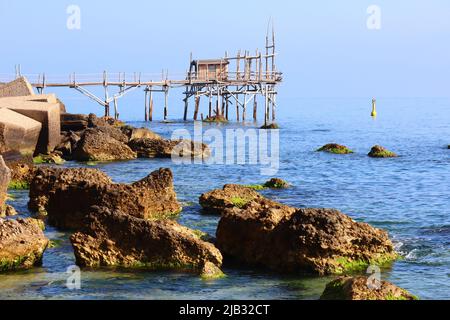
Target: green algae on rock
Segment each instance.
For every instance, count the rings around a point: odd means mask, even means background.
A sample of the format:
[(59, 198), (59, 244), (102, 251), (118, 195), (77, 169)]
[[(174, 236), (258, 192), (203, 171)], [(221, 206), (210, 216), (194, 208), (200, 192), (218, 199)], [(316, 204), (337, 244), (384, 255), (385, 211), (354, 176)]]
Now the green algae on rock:
[(289, 187), (290, 186), (289, 183), (281, 179), (277, 178), (272, 178), (263, 185), (265, 188), (276, 189), (285, 189)]
[(22, 180), (11, 180), (9, 184), (8, 185), (8, 189), (11, 190), (29, 190), (30, 188), (30, 184), (28, 181)]
[(372, 284), (368, 278), (364, 276), (359, 276), (357, 277), (341, 277), (327, 284), (326, 288), (320, 298), (322, 300), (418, 300), (418, 298), (407, 291), (392, 284), (386, 281), (382, 281)]
[(394, 158), (399, 156), (395, 153), (391, 151), (390, 151), (383, 147), (379, 145), (375, 145), (377, 146), (372, 147), (371, 151), (369, 152), (368, 156), (374, 158)]
[(331, 209), (300, 209), (291, 207), (260, 197), (249, 202), (242, 207), (235, 206), (225, 208), (217, 229), (217, 245), (222, 253), (246, 265), (255, 266), (262, 266), (281, 273), (309, 273), (322, 275), (346, 273), (368, 266), (373, 262), (386, 262), (394, 260), (397, 256), (386, 232), (372, 227), (365, 223), (356, 222), (341, 212)]
[(41, 222), (34, 219), (28, 219), (6, 220), (0, 218), (0, 272), (16, 270), (27, 269), (40, 265), (42, 261), (42, 256), (48, 245), (49, 240), (45, 236), (41, 228)]
[(336, 154), (349, 154), (354, 153), (352, 150), (345, 146), (333, 143), (329, 144), (327, 144), (320, 148), (315, 151), (320, 152), (324, 152)]
[(222, 262), (222, 256), (219, 250), (212, 244), (201, 239), (197, 233), (171, 220), (150, 221), (134, 217), (119, 211), (113, 211), (106, 208), (92, 207), (91, 212), (87, 217), (82, 230), (72, 235), (71, 240), (74, 249), (77, 265), (84, 267), (91, 267), (110, 266), (130, 268), (139, 268), (151, 270), (174, 270), (194, 272), (210, 277), (218, 276)]

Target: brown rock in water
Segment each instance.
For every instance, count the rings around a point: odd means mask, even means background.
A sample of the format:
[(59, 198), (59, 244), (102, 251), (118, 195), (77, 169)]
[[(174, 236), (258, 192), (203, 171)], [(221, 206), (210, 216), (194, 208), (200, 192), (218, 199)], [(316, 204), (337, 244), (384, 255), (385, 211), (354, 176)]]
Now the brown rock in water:
[(128, 137), (129, 141), (139, 139), (141, 139), (162, 140), (161, 136), (146, 128), (134, 128), (130, 126), (124, 126), (120, 128), (123, 133)]
[(80, 135), (77, 133), (72, 131), (66, 132), (63, 131), (61, 134), (61, 141), (59, 145), (55, 148), (55, 151), (59, 152), (62, 154), (63, 158), (67, 160), (71, 160), (72, 158), (72, 153), (76, 148), (77, 144), (81, 139)]
[(89, 213), (90, 207), (95, 205), (119, 210), (130, 215), (146, 219), (157, 219), (171, 217), (180, 212), (181, 207), (177, 200), (173, 185), (173, 175), (169, 169), (159, 169), (140, 181), (130, 184), (115, 184), (101, 171), (93, 169), (49, 169), (40, 169), (31, 185), (30, 196), (30, 209), (35, 210), (46, 211), (48, 215), (48, 220), (50, 224), (61, 229), (78, 229), (82, 227), (83, 218)]
[(418, 298), (405, 290), (396, 286), (393, 284), (386, 281), (381, 281), (377, 283), (372, 282), (366, 276), (361, 276), (357, 277), (341, 277), (329, 283), (323, 293), (320, 299), (323, 300), (418, 300)]
[(263, 197), (257, 192), (251, 188), (240, 185), (228, 184), (223, 187), (223, 189), (217, 189), (207, 193), (200, 195), (199, 202), (205, 212), (211, 214), (220, 214), (224, 213), (226, 209), (236, 207), (243, 207), (249, 202), (256, 199), (262, 199)]
[(47, 212), (48, 199), (53, 196), (57, 189), (65, 189), (72, 184), (80, 184), (84, 183), (89, 184), (111, 184), (112, 182), (108, 175), (97, 169), (83, 168), (71, 168), (66, 169), (46, 167), (39, 167), (36, 171), (30, 186), (30, 200), (28, 205), (31, 211), (45, 213)]
[(139, 158), (171, 158), (173, 154), (180, 157), (201, 158), (206, 158), (210, 156), (210, 151), (208, 146), (204, 144), (187, 140), (170, 140), (154, 139), (143, 138), (131, 140), (128, 144), (132, 150), (137, 152)]
[(368, 156), (374, 158), (394, 158), (399, 156), (393, 152), (390, 151), (381, 146), (377, 145), (373, 147), (369, 153)]
[(94, 128), (86, 129), (72, 154), (73, 159), (81, 161), (108, 161), (129, 160), (134, 159), (138, 156), (122, 141), (117, 139), (122, 139), (129, 140), (118, 129), (110, 127), (103, 127), (101, 128)]
[(364, 269), (370, 264), (383, 264), (394, 260), (397, 256), (386, 232), (372, 227), (368, 224), (356, 222), (349, 217), (336, 210), (328, 209), (299, 209), (290, 207), (265, 199), (257, 199), (248, 203), (242, 208), (235, 207), (226, 210), (221, 219), (217, 231), (217, 245), (222, 253), (247, 264), (263, 266), (280, 272), (295, 273), (339, 274)]
[(35, 170), (35, 166), (31, 155), (23, 155), (19, 153), (15, 152), (8, 152), (3, 155), (6, 165), (10, 168), (11, 172), (11, 181), (9, 185), (9, 189), (28, 189), (30, 183), (34, 175)]
[(9, 183), (11, 178), (11, 174), (10, 170), (6, 165), (4, 161), (2, 156), (0, 154), (0, 212), (3, 212), (5, 203), (7, 196), (7, 191)]
[(0, 218), (3, 217), (9, 217), (13, 216), (18, 215), (18, 213), (13, 206), (6, 204), (5, 206), (4, 204), (3, 213), (1, 209), (0, 210)]
[(62, 113), (61, 116), (61, 130), (64, 131), (81, 131), (87, 128), (88, 126), (88, 116), (83, 114), (78, 114)]
[(222, 263), (222, 256), (219, 250), (212, 244), (199, 239), (195, 232), (171, 220), (152, 221), (136, 218), (119, 211), (112, 211), (106, 208), (93, 207), (84, 224), (85, 228), (80, 232), (74, 234), (71, 239), (78, 265), (90, 267), (111, 266), (132, 267), (152, 269), (192, 271), (201, 273), (204, 269), (208, 276), (212, 276), (211, 270), (221, 273), (219, 269)]
[(218, 123), (228, 123), (228, 120), (222, 115), (213, 115), (215, 116), (208, 117), (202, 121), (205, 121), (203, 122)]
[(317, 152), (324, 152), (336, 154), (349, 154), (353, 153), (353, 151), (347, 147), (343, 145), (341, 145), (334, 143), (330, 143), (332, 144), (327, 144), (317, 150)]
[(4, 220), (0, 218), (0, 272), (31, 268), (40, 265), (42, 261), (42, 256), (49, 242), (42, 230), (42, 224), (38, 220), (32, 219)]

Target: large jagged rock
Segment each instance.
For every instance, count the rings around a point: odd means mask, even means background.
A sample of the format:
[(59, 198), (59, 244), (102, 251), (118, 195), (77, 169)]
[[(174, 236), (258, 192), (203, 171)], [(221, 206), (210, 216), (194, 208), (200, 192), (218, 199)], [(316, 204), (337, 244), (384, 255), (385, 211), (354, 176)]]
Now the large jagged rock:
[(7, 167), (2, 156), (0, 154), (0, 214), (4, 213), (5, 207), (5, 203), (7, 196), (7, 191), (8, 187), (11, 177), (10, 169)]
[(134, 151), (142, 158), (170, 158), (174, 155), (179, 157), (202, 158), (208, 158), (210, 155), (209, 147), (205, 144), (188, 140), (172, 140), (154, 139), (142, 138), (140, 139), (133, 139), (128, 144), (131, 148)]
[(55, 149), (55, 151), (60, 152), (65, 160), (72, 160), (72, 154), (75, 149), (76, 149), (77, 145), (77, 143), (81, 140), (81, 136), (78, 133), (71, 131), (68, 132), (64, 131), (61, 134), (61, 141)]
[(16, 151), (25, 154), (33, 154), (36, 148), (42, 127), (41, 123), (14, 111), (4, 108), (0, 108), (0, 145), (2, 145), (0, 152), (2, 153), (10, 151)]
[(341, 277), (329, 283), (323, 293), (320, 299), (323, 300), (417, 300), (418, 298), (408, 292), (404, 289), (398, 287), (393, 284), (386, 281), (380, 281), (375, 283), (363, 275), (358, 277)]
[(357, 223), (349, 217), (336, 210), (330, 209), (299, 209), (286, 206), (263, 198), (252, 201), (246, 204), (241, 208), (235, 207), (226, 209), (221, 218), (217, 231), (217, 245), (223, 254), (250, 265), (261, 265), (280, 272), (297, 273), (340, 274), (365, 268), (370, 264), (384, 264), (393, 260), (397, 257), (392, 244), (386, 232), (372, 227), (365, 223)]
[(119, 210), (130, 215), (146, 219), (158, 219), (171, 217), (180, 212), (181, 208), (173, 188), (173, 176), (170, 169), (161, 169), (152, 173), (145, 178), (132, 184), (113, 184), (108, 177), (100, 171), (93, 169), (44, 169), (40, 168), (36, 174), (30, 189), (30, 209), (44, 211), (48, 213), (48, 220), (50, 224), (61, 229), (78, 229), (82, 226), (83, 218), (89, 213), (90, 207), (95, 205)]
[(99, 207), (93, 207), (84, 224), (83, 230), (73, 235), (71, 240), (78, 265), (90, 267), (111, 266), (132, 267), (144, 268), (153, 270), (158, 269), (172, 269), (184, 271), (192, 271), (200, 273), (205, 269), (213, 268), (215, 272), (209, 272), (208, 277), (221, 274), (220, 268), (222, 263), (222, 256), (219, 250), (212, 244), (201, 240), (195, 232), (171, 220), (150, 221), (130, 216), (122, 212)]
[(36, 169), (35, 173), (30, 186), (30, 200), (28, 205), (31, 211), (45, 213), (47, 212), (48, 201), (55, 193), (59, 189), (66, 189), (70, 184), (111, 184), (112, 181), (108, 175), (98, 169), (84, 168), (69, 168), (65, 169), (49, 167), (41, 167)]
[(42, 230), (42, 222), (32, 219), (5, 220), (0, 218), (0, 272), (23, 269), (27, 269), (41, 264), (42, 260), (42, 256), (49, 242)]
[(20, 77), (12, 81), (4, 84), (0, 84), (0, 98), (6, 97), (27, 96), (31, 96), (35, 94), (31, 85), (25, 77)]
[(259, 193), (252, 189), (241, 185), (227, 184), (221, 189), (214, 190), (210, 192), (200, 195), (199, 202), (203, 209), (205, 213), (212, 214), (217, 214), (219, 215), (225, 212), (226, 209), (236, 207), (243, 207), (249, 202), (256, 199), (261, 199), (262, 197)]
[(138, 155), (125, 143), (129, 140), (118, 128), (104, 126), (106, 127), (89, 128), (85, 130), (81, 137), (81, 138), (72, 154), (74, 159), (80, 161), (109, 161), (128, 160), (135, 159)]
[(88, 126), (88, 116), (83, 114), (78, 114), (62, 113), (60, 117), (61, 121), (61, 130), (64, 131), (80, 131), (85, 130)]

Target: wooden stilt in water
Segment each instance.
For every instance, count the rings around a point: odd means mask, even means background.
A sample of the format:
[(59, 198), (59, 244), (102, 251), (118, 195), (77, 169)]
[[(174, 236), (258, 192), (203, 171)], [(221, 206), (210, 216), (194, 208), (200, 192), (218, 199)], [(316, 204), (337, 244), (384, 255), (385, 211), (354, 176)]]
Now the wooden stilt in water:
[(244, 93), (243, 111), (242, 116), (242, 122), (245, 122), (246, 118), (246, 107), (247, 93)]
[(264, 90), (265, 106), (265, 116), (264, 125), (267, 126), (268, 124), (269, 114), (269, 103), (268, 96), (267, 85), (266, 85)]
[(149, 104), (149, 121), (153, 121), (153, 94), (152, 87), (150, 87)]
[(228, 122), (229, 118), (229, 98), (227, 95), (226, 102), (226, 108), (225, 106), (226, 110), (226, 119)]
[(213, 117), (212, 116), (212, 94), (209, 94), (209, 118)]
[(255, 123), (257, 120), (257, 98), (255, 94), (254, 98), (253, 109), (253, 119)]
[[(188, 94), (187, 92), (186, 94), (185, 100), (184, 117), (184, 121), (187, 121), (188, 107), (189, 100), (189, 96)], [(187, 91), (188, 92), (189, 88), (187, 86), (186, 88), (186, 93)]]
[(276, 94), (273, 94), (272, 97), (272, 121), (275, 122), (276, 120)]
[(200, 96), (196, 96), (195, 99), (195, 106), (194, 117), (194, 121), (197, 121), (199, 109), (200, 101)]
[(239, 96), (240, 95), (236, 94), (236, 119), (238, 123), (240, 120), (239, 104)]
[(145, 109), (145, 122), (149, 121), (148, 120), (148, 88), (146, 88), (145, 91), (145, 107), (144, 105)]
[(166, 86), (164, 90), (165, 92), (165, 96), (164, 113), (164, 121), (167, 121), (168, 115), (168, 87)]

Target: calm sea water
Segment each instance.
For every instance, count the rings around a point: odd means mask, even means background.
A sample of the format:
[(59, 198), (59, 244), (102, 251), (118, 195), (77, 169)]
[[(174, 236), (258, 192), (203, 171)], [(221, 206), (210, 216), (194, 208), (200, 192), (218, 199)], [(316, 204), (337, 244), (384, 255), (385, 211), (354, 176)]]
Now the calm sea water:
[[(300, 207), (326, 207), (337, 208), (359, 221), (364, 221), (388, 231), (404, 258), (382, 273), (382, 278), (408, 290), (424, 299), (450, 299), (450, 150), (446, 149), (450, 141), (450, 99), (379, 99), (379, 117), (375, 120), (370, 117), (370, 99), (305, 99), (288, 101), (291, 112), (279, 110), (280, 136), (280, 169), (277, 176), (292, 183), (293, 187), (287, 190), (263, 192), (266, 196), (287, 204)], [(136, 272), (120, 270), (82, 271), (82, 290), (69, 291), (66, 287), (66, 268), (74, 263), (74, 256), (67, 235), (48, 227), (47, 236), (60, 242), (60, 247), (46, 250), (42, 268), (0, 275), (0, 299), (283, 299), (317, 299), (331, 278), (282, 276), (258, 270), (224, 268), (227, 278), (206, 282), (193, 275), (170, 272)], [(131, 182), (142, 178), (159, 167), (170, 167), (174, 172), (176, 191), (185, 208), (179, 219), (180, 223), (215, 235), (218, 217), (201, 215), (198, 203), (200, 194), (228, 183), (241, 183), (246, 184), (264, 182), (268, 178), (260, 175), (260, 167), (245, 165), (175, 165), (169, 160), (139, 160), (123, 163), (100, 164), (96, 166), (111, 175), (116, 182)], [(315, 149), (328, 142), (342, 143), (352, 148), (356, 154), (342, 156), (316, 153)], [(398, 159), (372, 159), (365, 156), (374, 144), (380, 144), (400, 154)], [(148, 126), (168, 138), (174, 129), (186, 128), (192, 131), (192, 123), (185, 124), (180, 122), (166, 124), (155, 122)], [(26, 215), (27, 192), (13, 192), (16, 208)], [(242, 127), (234, 124), (218, 127), (222, 129)], [(133, 122), (133, 126), (146, 126), (149, 124)], [(248, 123), (249, 129), (256, 126)]]

